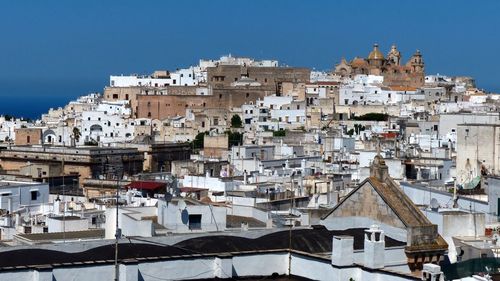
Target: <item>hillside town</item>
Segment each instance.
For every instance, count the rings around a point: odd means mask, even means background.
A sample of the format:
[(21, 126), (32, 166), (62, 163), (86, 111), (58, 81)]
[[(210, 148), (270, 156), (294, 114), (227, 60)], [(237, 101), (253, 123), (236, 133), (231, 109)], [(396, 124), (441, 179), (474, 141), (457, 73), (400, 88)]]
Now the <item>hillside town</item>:
[(265, 278), (286, 276), (291, 280), (496, 280), (500, 247), (500, 95), (480, 88), (473, 77), (426, 73), (424, 52), (401, 53), (396, 46), (374, 46), (366, 46), (366, 53), (353, 58), (338, 58), (328, 71), (285, 65), (274, 59), (264, 60), (228, 55), (215, 59), (200, 59), (198, 65), (172, 70), (151, 70), (152, 74), (111, 74), (101, 93), (84, 93), (61, 108), (52, 108), (35, 121), (8, 116), (0, 117), (0, 280), (114, 280), (179, 280)]

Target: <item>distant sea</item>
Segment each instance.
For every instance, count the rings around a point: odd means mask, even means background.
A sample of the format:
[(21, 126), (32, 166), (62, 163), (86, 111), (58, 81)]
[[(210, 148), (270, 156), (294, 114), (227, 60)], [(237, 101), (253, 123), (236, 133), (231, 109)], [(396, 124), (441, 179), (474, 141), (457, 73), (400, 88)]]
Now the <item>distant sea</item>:
[(55, 108), (65, 106), (69, 101), (77, 99), (80, 96), (93, 92), (102, 92), (107, 83), (106, 79), (101, 80), (89, 81), (79, 80), (75, 81), (63, 80), (44, 80), (40, 79), (34, 80), (13, 79), (9, 80), (0, 78), (0, 115), (10, 115), (34, 119), (39, 118), (51, 108)]

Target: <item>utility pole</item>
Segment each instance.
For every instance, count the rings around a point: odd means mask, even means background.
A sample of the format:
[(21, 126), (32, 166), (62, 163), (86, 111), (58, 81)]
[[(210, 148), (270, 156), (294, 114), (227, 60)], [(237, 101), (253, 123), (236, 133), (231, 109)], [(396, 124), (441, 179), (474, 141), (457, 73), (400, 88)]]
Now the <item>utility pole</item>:
[(117, 174), (117, 179), (116, 198), (116, 223), (115, 242), (115, 281), (119, 281), (119, 273), (118, 254), (118, 249), (119, 239), (121, 235), (121, 231), (119, 228), (119, 221), (118, 223), (119, 215), (118, 203), (119, 199), (119, 179)]
[(292, 215), (294, 199), (294, 194), (293, 183), (295, 174), (294, 170), (290, 176), (291, 181), (290, 182), (291, 186), (290, 187), (291, 192), (290, 199), (290, 208), (289, 215), (290, 219), (289, 234), (289, 251), (288, 270), (288, 274), (290, 277), (291, 273), (292, 253)]
[(115, 234), (115, 276), (114, 280), (119, 281), (119, 273), (118, 254), (118, 250), (119, 240), (121, 237), (121, 230), (119, 227), (119, 197), (120, 185), (120, 181), (123, 171), (123, 167), (119, 167), (119, 166), (115, 164), (114, 167), (112, 164), (111, 169), (112, 167), (117, 181), (116, 192), (116, 220), (115, 225), (116, 229)]

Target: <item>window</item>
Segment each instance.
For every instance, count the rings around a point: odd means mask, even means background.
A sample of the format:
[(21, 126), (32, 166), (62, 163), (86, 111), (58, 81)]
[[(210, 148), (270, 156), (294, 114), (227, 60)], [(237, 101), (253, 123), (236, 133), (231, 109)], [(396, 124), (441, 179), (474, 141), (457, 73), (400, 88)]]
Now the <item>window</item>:
[(192, 230), (198, 230), (202, 228), (201, 226), (201, 222), (202, 216), (201, 214), (197, 214), (193, 215), (189, 215), (188, 220), (189, 218), (189, 229)]
[(29, 145), (30, 141), (30, 136), (27, 136), (27, 142)]
[(31, 200), (33, 201), (37, 200), (38, 196), (38, 191), (34, 190), (29, 192), (31, 193)]
[(113, 99), (118, 99), (118, 94), (113, 94)]

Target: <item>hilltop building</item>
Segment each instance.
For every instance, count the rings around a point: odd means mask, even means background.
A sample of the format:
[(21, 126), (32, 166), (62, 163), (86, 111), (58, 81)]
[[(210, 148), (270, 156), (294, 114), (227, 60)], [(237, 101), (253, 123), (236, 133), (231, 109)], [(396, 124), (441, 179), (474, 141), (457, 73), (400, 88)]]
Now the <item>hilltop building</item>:
[(356, 57), (352, 61), (348, 62), (343, 58), (339, 64), (335, 66), (334, 73), (346, 77), (352, 78), (356, 75), (361, 74), (370, 75), (380, 75), (384, 77), (384, 85), (389, 86), (404, 86), (417, 88), (423, 86), (425, 82), (424, 63), (422, 56), (419, 50), (414, 53), (406, 64), (403, 64), (402, 59), (402, 55), (395, 45), (393, 45), (386, 58), (379, 49), (378, 44), (374, 44), (373, 50), (369, 54), (367, 58), (360, 58)]

